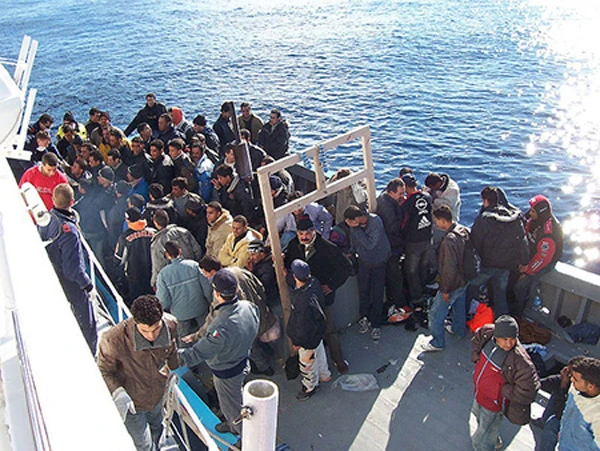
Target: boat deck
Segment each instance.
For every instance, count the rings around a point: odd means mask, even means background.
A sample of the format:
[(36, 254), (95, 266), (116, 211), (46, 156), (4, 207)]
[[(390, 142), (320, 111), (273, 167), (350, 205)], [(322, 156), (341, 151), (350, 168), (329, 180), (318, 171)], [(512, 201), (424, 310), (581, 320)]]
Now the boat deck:
[[(369, 373), (375, 374), (381, 390), (365, 392), (349, 392), (333, 386), (338, 374), (334, 372), (334, 381), (322, 385), (320, 391), (307, 401), (299, 402), (294, 398), (300, 387), (300, 380), (287, 381), (281, 369), (273, 378), (280, 388), (278, 438), (296, 451), (307, 450), (470, 450), (469, 413), (473, 399), (471, 377), (473, 366), (470, 360), (470, 336), (461, 340), (448, 334), (446, 351), (434, 353), (421, 353), (419, 349), (421, 343), (428, 341), (427, 330), (422, 328), (415, 332), (408, 331), (401, 325), (383, 327), (381, 341), (374, 343), (368, 335), (358, 335), (356, 324), (340, 335), (346, 359), (350, 362), (350, 374)], [(500, 432), (507, 450), (533, 450), (541, 431), (531, 426), (517, 427), (505, 420)], [(584, 353), (598, 356), (597, 348), (585, 345), (572, 345), (554, 335), (548, 347), (548, 358), (565, 358)], [(540, 394), (538, 403), (534, 404), (532, 416), (539, 417), (542, 413), (544, 397)], [(387, 368), (379, 374), (375, 371), (388, 363)]]

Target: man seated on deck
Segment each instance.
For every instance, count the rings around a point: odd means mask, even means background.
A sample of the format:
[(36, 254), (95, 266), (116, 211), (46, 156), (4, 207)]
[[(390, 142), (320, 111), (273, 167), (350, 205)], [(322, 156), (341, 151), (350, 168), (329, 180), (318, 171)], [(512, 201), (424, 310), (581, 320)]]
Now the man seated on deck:
[(131, 317), (123, 321), (104, 333), (100, 341), (97, 364), (129, 433), (138, 451), (154, 451), (158, 449), (158, 443), (162, 433), (162, 401), (170, 371), (179, 367), (177, 351), (177, 322), (172, 316), (163, 313), (163, 309), (157, 297), (152, 295), (145, 295), (136, 298), (131, 306)]

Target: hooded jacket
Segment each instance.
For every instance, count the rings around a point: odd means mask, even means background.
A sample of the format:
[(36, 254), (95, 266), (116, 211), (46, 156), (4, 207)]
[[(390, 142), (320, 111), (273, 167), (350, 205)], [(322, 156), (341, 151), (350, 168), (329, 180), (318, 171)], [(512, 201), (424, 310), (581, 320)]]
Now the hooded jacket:
[(248, 246), (251, 241), (258, 240), (262, 240), (262, 235), (257, 231), (249, 227), (246, 233), (242, 238), (237, 239), (232, 232), (228, 235), (225, 242), (219, 252), (218, 257), (219, 260), (223, 266), (236, 266), (241, 268), (245, 268), (248, 262), (249, 257), (248, 250)]
[(287, 334), (294, 345), (307, 349), (315, 349), (324, 338), (326, 330), (326, 317), (322, 309), (321, 305), (324, 301), (324, 297), (320, 283), (315, 278), (311, 276), (308, 282), (303, 286), (298, 288), (294, 288), (290, 291), (291, 311), (286, 330)]
[(531, 258), (524, 273), (528, 275), (535, 275), (547, 268), (552, 268), (559, 261), (562, 256), (563, 250), (563, 232), (560, 223), (552, 213), (551, 205), (548, 199), (543, 196), (539, 195), (532, 198), (529, 202), (532, 210), (535, 210), (538, 216), (537, 219), (530, 218), (526, 225), (527, 239), (528, 239)]
[(520, 209), (497, 204), (497, 206), (483, 207), (475, 220), (471, 230), (471, 238), (474, 246), (481, 259), (481, 266), (491, 268), (510, 270), (516, 270), (519, 264), (526, 264), (528, 260), (528, 249)]
[(232, 229), (232, 225), (233, 219), (228, 210), (224, 209), (223, 208), (222, 213), (214, 223), (208, 225), (208, 232), (206, 242), (206, 255), (211, 257), (218, 258), (219, 253)]

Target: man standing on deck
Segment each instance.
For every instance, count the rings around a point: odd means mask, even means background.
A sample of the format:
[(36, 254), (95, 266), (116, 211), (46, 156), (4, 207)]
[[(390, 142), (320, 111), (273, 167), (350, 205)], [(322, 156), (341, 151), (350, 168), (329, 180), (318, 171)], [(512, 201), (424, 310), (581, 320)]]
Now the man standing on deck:
[(163, 309), (157, 297), (149, 294), (136, 298), (131, 307), (131, 317), (123, 321), (104, 333), (100, 341), (97, 364), (128, 431), (131, 436), (138, 451), (156, 451), (162, 432), (162, 401), (170, 371), (179, 367), (177, 352), (177, 321), (171, 316), (163, 313)]
[(249, 352), (258, 332), (259, 320), (258, 307), (246, 300), (239, 300), (237, 295), (238, 285), (237, 279), (232, 272), (226, 269), (221, 269), (214, 276), (212, 280), (214, 298), (217, 305), (213, 308), (214, 318), (206, 330), (205, 334), (190, 348), (180, 350), (179, 354), (182, 365), (189, 367), (195, 366), (205, 360), (213, 375), (214, 384), (220, 406), (226, 420), (215, 427), (218, 432), (232, 432), (242, 435), (241, 424), (232, 424), (238, 416), (242, 405), (242, 388), (244, 379), (249, 371)]
[(296, 221), (297, 236), (290, 241), (285, 252), (284, 266), (290, 271), (292, 261), (299, 259), (305, 261), (309, 264), (312, 275), (320, 281), (325, 299), (324, 309), (327, 321), (327, 328), (324, 341), (329, 350), (332, 359), (340, 374), (348, 373), (348, 364), (344, 359), (335, 324), (333, 302), (334, 304), (336, 290), (344, 284), (350, 273), (350, 263), (337, 246), (317, 233), (309, 216), (300, 216)]
[(238, 122), (240, 130), (245, 129), (249, 131), (251, 135), (251, 143), (256, 145), (258, 138), (259, 134), (263, 126), (263, 122), (258, 116), (254, 115), (252, 111), (251, 104), (247, 102), (242, 102), (240, 106), (241, 114), (238, 118)]
[(39, 194), (41, 199), (49, 211), (53, 206), (53, 191), (56, 186), (62, 183), (69, 183), (66, 177), (62, 172), (58, 171), (58, 157), (52, 153), (47, 153), (42, 156), (41, 164), (31, 167), (24, 173), (19, 182), (19, 189), (25, 183), (29, 182), (35, 187)]
[(93, 284), (85, 270), (81, 240), (81, 234), (78, 223), (78, 215), (71, 207), (74, 200), (73, 190), (66, 182), (55, 186), (52, 196), (54, 207), (51, 211), (51, 218), (48, 226), (38, 228), (42, 239), (49, 242), (46, 249), (75, 317), (92, 353), (95, 354), (97, 341), (96, 321), (93, 307), (90, 301), (90, 293), (93, 289)]
[(472, 359), (475, 364), (473, 376), (475, 397), (471, 412), (477, 423), (477, 428), (470, 437), (474, 451), (490, 451), (502, 448), (502, 441), (498, 433), (505, 415), (511, 423), (518, 425), (527, 425), (530, 420), (531, 405), (535, 400), (540, 384), (536, 370), (527, 352), (518, 339), (519, 328), (515, 319), (507, 315), (502, 315), (496, 319), (495, 323), (485, 325), (478, 330), (472, 340)]
[(264, 125), (258, 137), (258, 145), (265, 150), (266, 153), (277, 160), (289, 155), (289, 144), (290, 134), (287, 121), (281, 119), (281, 112), (277, 109), (273, 109), (270, 114), (270, 121)]
[(221, 157), (224, 157), (227, 148), (227, 144), (234, 142), (236, 138), (230, 125), (230, 122), (232, 114), (230, 102), (224, 102), (221, 107), (221, 112), (219, 117), (212, 126), (219, 139), (220, 147), (218, 150)]
[(124, 131), (125, 136), (129, 136), (137, 127), (140, 123), (147, 123), (156, 134), (158, 131), (158, 118), (163, 114), (167, 113), (167, 110), (164, 104), (156, 102), (156, 97), (154, 93), (148, 93), (146, 96), (146, 104), (137, 114)]

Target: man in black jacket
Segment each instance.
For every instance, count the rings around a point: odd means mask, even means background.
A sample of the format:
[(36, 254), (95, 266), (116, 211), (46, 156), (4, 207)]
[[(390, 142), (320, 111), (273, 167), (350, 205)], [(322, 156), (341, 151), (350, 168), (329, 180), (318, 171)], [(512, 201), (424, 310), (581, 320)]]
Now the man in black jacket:
[(226, 102), (221, 105), (220, 115), (213, 125), (213, 130), (218, 136), (220, 145), (219, 152), (220, 156), (224, 157), (228, 144), (235, 141), (236, 139), (232, 129), (229, 124), (232, 116), (232, 112), (230, 108), (230, 102)]
[(160, 184), (163, 186), (165, 194), (171, 193), (171, 182), (175, 176), (175, 169), (172, 161), (170, 157), (164, 153), (164, 144), (161, 140), (155, 139), (150, 144), (150, 154), (152, 159), (151, 170), (151, 182)]
[(158, 132), (158, 119), (162, 114), (167, 113), (165, 105), (161, 103), (156, 102), (156, 97), (154, 93), (148, 93), (146, 96), (146, 104), (137, 114), (124, 131), (125, 135), (128, 136), (135, 130), (140, 123), (148, 123), (154, 132)]
[(403, 214), (401, 204), (404, 199), (405, 193), (405, 185), (402, 179), (396, 178), (389, 182), (385, 190), (377, 199), (377, 214), (383, 222), (386, 235), (391, 246), (391, 256), (386, 263), (385, 274), (385, 285), (389, 322), (401, 322), (407, 318), (408, 309), (406, 309), (406, 302), (403, 291), (403, 279), (401, 258), (403, 257), (404, 249), (404, 242), (402, 231)]
[(285, 252), (285, 267), (289, 270), (293, 261), (297, 259), (305, 261), (309, 264), (311, 272), (321, 283), (325, 300), (324, 310), (327, 317), (327, 330), (325, 338), (325, 342), (329, 349), (331, 357), (339, 372), (344, 375), (348, 370), (348, 365), (343, 356), (335, 324), (333, 306), (335, 298), (335, 291), (345, 283), (350, 273), (350, 263), (338, 248), (315, 231), (313, 223), (308, 216), (301, 216), (297, 221), (297, 236), (290, 241)]
[(471, 282), (475, 285), (491, 284), (494, 315), (497, 317), (508, 313), (506, 294), (508, 279), (510, 271), (517, 271), (520, 264), (525, 264), (529, 261), (528, 248), (520, 210), (507, 202), (503, 203), (499, 202), (499, 193), (497, 188), (489, 186), (482, 189), (481, 196), (483, 205), (473, 224), (471, 231), (472, 242), (481, 260), (480, 275)]
[(230, 212), (232, 216), (243, 215), (248, 219), (251, 225), (255, 225), (261, 215), (258, 208), (257, 202), (252, 198), (249, 187), (245, 181), (239, 178), (236, 173), (235, 175), (232, 167), (222, 164), (215, 169), (216, 181), (213, 182), (217, 191), (218, 199), (222, 206)]
[(258, 145), (265, 150), (266, 153), (277, 160), (289, 155), (288, 151), (290, 135), (287, 122), (281, 119), (281, 113), (278, 109), (273, 109), (270, 114), (270, 120), (264, 125), (259, 134), (258, 139)]

